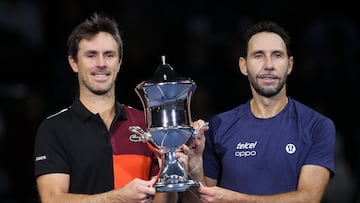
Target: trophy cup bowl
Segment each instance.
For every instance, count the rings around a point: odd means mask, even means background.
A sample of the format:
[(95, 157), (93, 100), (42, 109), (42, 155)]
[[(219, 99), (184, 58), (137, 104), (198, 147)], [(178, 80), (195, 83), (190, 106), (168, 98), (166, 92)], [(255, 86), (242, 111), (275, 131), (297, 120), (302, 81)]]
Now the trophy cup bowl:
[(179, 77), (178, 75), (170, 65), (165, 63), (165, 57), (162, 55), (162, 64), (156, 70), (152, 78), (142, 82), (136, 86), (135, 91), (140, 98), (144, 109), (146, 128), (145, 131), (138, 126), (130, 126), (129, 130), (133, 132), (141, 138), (160, 159), (160, 170), (157, 182), (155, 186), (156, 191), (165, 192), (181, 192), (186, 190), (192, 186), (199, 186), (199, 182), (193, 179), (188, 172), (175, 156), (175, 150), (183, 144), (189, 144), (197, 132), (191, 126), (192, 123), (190, 109), (190, 102), (192, 95), (196, 88), (196, 84), (190, 79)]

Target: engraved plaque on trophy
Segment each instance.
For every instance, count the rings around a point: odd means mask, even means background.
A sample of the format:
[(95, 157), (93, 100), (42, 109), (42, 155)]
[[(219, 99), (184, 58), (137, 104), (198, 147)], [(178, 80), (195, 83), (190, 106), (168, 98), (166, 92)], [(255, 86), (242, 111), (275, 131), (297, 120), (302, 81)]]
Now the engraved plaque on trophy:
[(160, 159), (160, 170), (157, 182), (155, 186), (156, 191), (167, 192), (179, 192), (187, 190), (190, 186), (199, 186), (199, 182), (193, 179), (186, 169), (177, 159), (175, 155), (175, 150), (183, 144), (189, 144), (197, 132), (191, 127), (192, 122), (191, 118), (190, 105), (191, 98), (196, 88), (195, 82), (188, 78), (180, 77), (169, 64), (165, 64), (165, 57), (162, 55), (162, 64), (156, 70), (153, 75), (149, 80), (143, 81), (136, 86), (135, 91), (140, 98), (144, 109), (146, 122), (146, 129), (142, 129), (138, 126), (132, 126), (128, 129), (133, 132), (141, 138)]

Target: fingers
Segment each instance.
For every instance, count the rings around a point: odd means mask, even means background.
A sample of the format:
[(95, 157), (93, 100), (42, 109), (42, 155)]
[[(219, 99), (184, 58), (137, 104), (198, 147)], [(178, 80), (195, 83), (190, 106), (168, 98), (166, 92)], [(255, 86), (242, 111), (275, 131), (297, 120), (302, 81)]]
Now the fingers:
[(130, 182), (123, 187), (120, 188), (115, 191), (121, 191), (120, 193), (121, 199), (127, 202), (143, 202), (143, 203), (147, 202), (151, 202), (156, 192), (155, 188), (153, 187), (154, 183), (156, 180), (156, 178), (146, 181), (148, 180), (144, 180), (137, 178), (135, 178)]
[(150, 197), (145, 199), (141, 201), (139, 202), (141, 203), (150, 203), (154, 200), (152, 199), (154, 198)]
[(147, 187), (143, 188), (143, 191), (142, 192), (146, 194), (147, 194), (148, 197), (151, 196), (155, 195), (155, 191), (156, 192), (154, 187)]
[(194, 122), (193, 127), (195, 129), (193, 134), (195, 138), (199, 136), (202, 136), (206, 130), (207, 131), (209, 129), (208, 125), (210, 124), (207, 122), (202, 121), (204, 120), (199, 120)]
[(157, 181), (158, 179), (158, 177), (156, 176), (155, 176), (151, 177), (151, 178), (148, 182), (150, 187), (153, 187)]
[(196, 148), (197, 146), (201, 145), (205, 142), (205, 138), (204, 131), (208, 129), (207, 125), (206, 127), (204, 127), (199, 131), (198, 132), (193, 138), (191, 143), (189, 144), (189, 148), (192, 149)]
[(153, 200), (153, 196), (149, 196), (143, 201), (141, 202), (143, 203), (151, 203)]
[(187, 155), (189, 151), (189, 147), (185, 144), (183, 144), (175, 150), (176, 153), (180, 152), (185, 154), (186, 155)]
[(192, 125), (192, 126), (194, 129), (198, 129), (199, 127), (205, 123), (205, 121), (201, 119), (197, 119), (199, 120), (193, 122)]
[(187, 169), (188, 156), (189, 152), (189, 147), (184, 144), (180, 146), (176, 151), (176, 154), (175, 152), (176, 157), (181, 164)]
[(203, 139), (204, 135), (202, 134), (198, 134), (192, 141), (189, 146), (191, 149), (192, 149), (197, 146), (201, 144), (201, 140)]
[(143, 194), (140, 195), (141, 201), (139, 202), (145, 202), (143, 203), (152, 202), (153, 199), (156, 192), (155, 188), (153, 186), (157, 180), (156, 177), (154, 177), (150, 179), (152, 180), (146, 181), (143, 182), (143, 183), (145, 187), (140, 187), (139, 186), (138, 191)]
[(146, 194), (146, 198), (145, 198), (144, 202), (152, 202), (153, 199), (156, 192), (155, 188), (153, 187), (157, 181), (158, 180), (157, 176), (153, 176), (149, 181), (146, 181), (146, 186), (148, 187), (145, 187), (143, 192)]
[(200, 185), (198, 189), (199, 192), (202, 193), (204, 192), (206, 186), (201, 183), (203, 182), (199, 182)]

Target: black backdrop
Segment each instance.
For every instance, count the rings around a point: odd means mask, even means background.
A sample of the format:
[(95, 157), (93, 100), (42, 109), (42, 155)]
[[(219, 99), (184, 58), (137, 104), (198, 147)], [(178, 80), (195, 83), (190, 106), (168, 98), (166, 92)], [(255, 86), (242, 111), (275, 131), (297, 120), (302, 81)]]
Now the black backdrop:
[(289, 31), (292, 37), (292, 49), (295, 60), (295, 68), (288, 81), (288, 92), (290, 96), (307, 104), (333, 119), (338, 129), (337, 164), (338, 172), (328, 189), (324, 202), (335, 202), (339, 199), (355, 202), (359, 167), (359, 152), (357, 148), (359, 141), (359, 110), (357, 101), (359, 66), (359, 22), (356, 17), (356, 7), (350, 2), (319, 3), (314, 6), (312, 2), (270, 1), (188, 1), (157, 1), (135, 0), (112, 1), (108, 0), (96, 1), (92, 0), (78, 1), (3, 0), (0, 4), (0, 55), (1, 59), (0, 102), (0, 202), (37, 202), (36, 190), (34, 186), (32, 161), (33, 142), (37, 126), (44, 117), (70, 104), (76, 92), (76, 79), (67, 63), (66, 39), (71, 29), (95, 11), (105, 13), (117, 20), (124, 39), (124, 59), (117, 83), (117, 93), (120, 102), (142, 109), (140, 101), (134, 91), (135, 85), (149, 77), (161, 63), (160, 56), (165, 54), (168, 62), (180, 75), (190, 77), (198, 84), (191, 104), (193, 119), (202, 118), (206, 120), (216, 113), (230, 109), (247, 100), (250, 95), (247, 79), (241, 75), (238, 69), (238, 57), (239, 39), (247, 26), (261, 19), (269, 19), (277, 21)]

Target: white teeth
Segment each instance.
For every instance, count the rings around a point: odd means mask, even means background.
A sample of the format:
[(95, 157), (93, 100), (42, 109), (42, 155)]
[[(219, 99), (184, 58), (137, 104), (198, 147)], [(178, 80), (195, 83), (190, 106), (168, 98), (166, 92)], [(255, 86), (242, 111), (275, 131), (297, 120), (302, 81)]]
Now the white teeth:
[(100, 78), (105, 78), (108, 76), (104, 74), (96, 74), (92, 76), (95, 76), (93, 77)]

